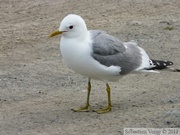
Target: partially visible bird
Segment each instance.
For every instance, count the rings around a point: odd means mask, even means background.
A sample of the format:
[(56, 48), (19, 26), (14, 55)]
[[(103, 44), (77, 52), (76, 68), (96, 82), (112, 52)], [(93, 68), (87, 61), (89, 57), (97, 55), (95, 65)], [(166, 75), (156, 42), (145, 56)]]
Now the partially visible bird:
[[(56, 36), (54, 35), (63, 34), (60, 43), (60, 50), (65, 64), (70, 68), (76, 72), (84, 76), (88, 77), (88, 92), (86, 105), (77, 109), (72, 109), (75, 111), (90, 111), (90, 105), (89, 100), (91, 89), (91, 79), (101, 80), (106, 84), (106, 88), (108, 96), (108, 107), (98, 110), (94, 110), (98, 113), (102, 113), (109, 112), (112, 108), (109, 82), (112, 81), (118, 81), (122, 77), (128, 74), (133, 73), (139, 73), (143, 72), (150, 73), (158, 73), (157, 69), (164, 69), (174, 64), (170, 61), (166, 61), (154, 60), (150, 59), (145, 50), (138, 46), (136, 42), (132, 41), (128, 42), (122, 42), (118, 39), (110, 35), (103, 31), (99, 30), (88, 30), (84, 21), (83, 18), (78, 15), (70, 14), (63, 19), (61, 23), (58, 31), (53, 32), (50, 37)], [(175, 69), (172, 71), (180, 71)]]

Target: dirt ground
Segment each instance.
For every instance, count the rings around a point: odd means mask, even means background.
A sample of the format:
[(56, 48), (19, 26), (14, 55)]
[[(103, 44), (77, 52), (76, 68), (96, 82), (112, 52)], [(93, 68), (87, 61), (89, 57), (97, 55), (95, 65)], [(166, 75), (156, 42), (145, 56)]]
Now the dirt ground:
[[(174, 0), (106, 0), (4, 0), (0, 0), (0, 93), (0, 135), (90, 135), (123, 135), (123, 129), (128, 127), (137, 128), (172, 128), (170, 127), (180, 128), (180, 73), (163, 71), (159, 74), (148, 74), (129, 75), (123, 78), (118, 83), (110, 83), (112, 91), (112, 100), (113, 108), (111, 112), (101, 115), (94, 112), (74, 112), (70, 109), (85, 104), (86, 96), (87, 78), (77, 74), (64, 65), (59, 50), (59, 44), (60, 36), (50, 39), (48, 37), (50, 33), (58, 28), (59, 24), (63, 17), (70, 13), (74, 13), (82, 16), (85, 20), (89, 29), (102, 29), (124, 41), (134, 40), (147, 51), (151, 58), (163, 60), (173, 60), (175, 68), (180, 68), (180, 0)], [(99, 81), (93, 81), (90, 101), (93, 109), (97, 109), (107, 105), (107, 95), (105, 89), (105, 85)]]

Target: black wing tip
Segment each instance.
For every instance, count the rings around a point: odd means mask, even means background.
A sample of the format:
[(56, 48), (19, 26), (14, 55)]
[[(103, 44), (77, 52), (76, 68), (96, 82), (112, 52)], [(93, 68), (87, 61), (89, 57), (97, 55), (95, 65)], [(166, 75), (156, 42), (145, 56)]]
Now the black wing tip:
[(155, 60), (150, 59), (152, 60), (150, 61), (151, 65), (153, 65), (155, 66), (147, 70), (159, 70), (168, 69), (173, 72), (180, 72), (180, 69), (175, 69), (171, 67), (168, 67), (173, 65), (173, 62), (171, 61)]
[(172, 61), (168, 61), (156, 60), (151, 60), (153, 64), (155, 67), (151, 68), (151, 69), (155, 70), (153, 69), (158, 69), (159, 70), (167, 68), (168, 66), (172, 66), (173, 64), (173, 62)]

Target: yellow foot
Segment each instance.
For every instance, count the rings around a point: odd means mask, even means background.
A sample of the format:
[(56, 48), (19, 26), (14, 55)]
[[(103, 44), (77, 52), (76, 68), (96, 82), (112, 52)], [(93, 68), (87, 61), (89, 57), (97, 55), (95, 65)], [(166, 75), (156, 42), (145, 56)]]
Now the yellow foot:
[(86, 105), (86, 106), (78, 108), (79, 109), (72, 109), (73, 111), (78, 112), (88, 112), (90, 109), (90, 105)]
[(106, 113), (110, 111), (111, 111), (111, 106), (108, 106), (108, 107), (98, 110), (92, 110), (98, 113), (99, 114)]

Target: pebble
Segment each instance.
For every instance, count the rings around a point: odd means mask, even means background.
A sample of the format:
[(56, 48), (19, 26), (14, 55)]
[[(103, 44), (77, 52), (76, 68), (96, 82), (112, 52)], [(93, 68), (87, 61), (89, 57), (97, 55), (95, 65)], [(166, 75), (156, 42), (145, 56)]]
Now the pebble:
[(159, 23), (163, 23), (168, 25), (172, 25), (175, 21), (176, 22), (175, 18), (174, 20), (170, 20), (166, 21), (168, 20), (159, 21)]
[(172, 115), (176, 115), (180, 116), (180, 109), (176, 110), (172, 110), (167, 112), (167, 114)]
[(130, 24), (134, 26), (138, 26), (143, 24), (142, 23), (141, 21), (135, 21), (135, 20), (130, 23)]

